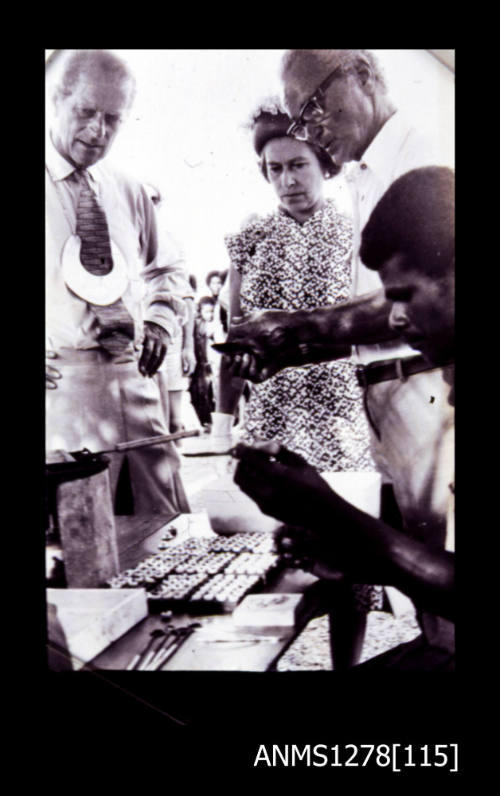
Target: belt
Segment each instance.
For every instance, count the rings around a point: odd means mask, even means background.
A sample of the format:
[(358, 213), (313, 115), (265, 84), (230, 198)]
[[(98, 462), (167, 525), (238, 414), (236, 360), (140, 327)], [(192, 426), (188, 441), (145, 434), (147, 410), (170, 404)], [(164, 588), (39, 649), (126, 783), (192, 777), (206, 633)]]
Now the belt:
[(64, 347), (59, 348), (54, 352), (56, 356), (50, 358), (56, 360), (55, 364), (63, 366), (68, 365), (75, 366), (79, 365), (86, 366), (92, 363), (103, 364), (107, 365), (112, 364), (121, 364), (134, 361), (134, 350), (131, 344), (122, 355), (112, 358), (103, 348), (75, 349)]
[(365, 389), (370, 385), (389, 380), (396, 379), (404, 381), (411, 375), (429, 370), (435, 369), (437, 365), (429, 363), (422, 355), (417, 355), (410, 357), (379, 361), (371, 363), (365, 366), (360, 365), (356, 366), (356, 375), (359, 385)]

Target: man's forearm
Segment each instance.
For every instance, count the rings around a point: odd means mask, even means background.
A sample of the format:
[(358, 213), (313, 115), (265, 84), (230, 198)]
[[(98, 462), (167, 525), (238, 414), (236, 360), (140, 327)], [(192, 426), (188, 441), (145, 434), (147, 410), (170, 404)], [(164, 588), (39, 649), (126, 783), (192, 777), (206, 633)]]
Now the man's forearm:
[(178, 328), (178, 322), (175, 312), (165, 302), (155, 301), (150, 304), (145, 313), (145, 322), (153, 323), (160, 327), (167, 332), (169, 343), (173, 338)]
[(256, 351), (272, 364), (274, 369), (334, 360), (350, 356), (354, 345), (369, 345), (387, 341), (398, 337), (389, 325), (390, 303), (385, 300), (383, 290), (330, 306), (286, 312), (272, 310), (263, 313), (262, 317), (234, 329), (235, 334), (230, 333), (228, 340), (241, 342), (242, 348), (252, 350), (252, 339), (256, 340)]
[(454, 621), (455, 617), (455, 606), (454, 583), (455, 562), (453, 553), (445, 550), (431, 550), (418, 542), (395, 531), (391, 543), (391, 568), (393, 575), (391, 584), (400, 589), (404, 593), (411, 597), (420, 608)]
[(184, 348), (186, 345), (193, 346), (194, 326), (194, 320), (195, 316), (193, 299), (189, 298), (185, 298), (184, 300), (187, 316), (186, 320), (182, 328), (182, 344)]
[(271, 310), (255, 312), (243, 319), (234, 319), (226, 343), (226, 352), (231, 358), (231, 374), (256, 382), (264, 381), (281, 369), (350, 357), (354, 345), (371, 345), (397, 339), (398, 335), (388, 326), (391, 306), (385, 299), (383, 290), (356, 298), (355, 300), (318, 308), (291, 311)]
[(391, 305), (385, 298), (383, 291), (357, 297), (353, 300), (326, 307), (322, 307), (309, 310), (299, 310), (293, 313), (291, 324), (299, 343), (309, 346), (312, 355), (322, 349), (335, 351), (349, 348), (354, 345), (368, 345), (387, 341), (396, 337), (395, 333), (389, 326), (389, 317)]
[[(364, 575), (369, 582), (395, 586), (412, 599), (423, 609), (451, 620), (455, 618), (454, 591), (454, 554), (444, 550), (432, 549), (359, 510), (335, 494), (330, 516), (335, 516), (335, 524), (342, 528), (342, 533), (346, 539), (356, 539), (356, 550), (349, 548), (346, 555), (352, 562), (354, 572), (360, 576)], [(339, 560), (339, 548), (336, 528), (332, 528), (332, 563)], [(322, 535), (326, 533), (323, 519)], [(328, 549), (328, 539), (324, 541)], [(325, 511), (323, 517), (329, 516)]]

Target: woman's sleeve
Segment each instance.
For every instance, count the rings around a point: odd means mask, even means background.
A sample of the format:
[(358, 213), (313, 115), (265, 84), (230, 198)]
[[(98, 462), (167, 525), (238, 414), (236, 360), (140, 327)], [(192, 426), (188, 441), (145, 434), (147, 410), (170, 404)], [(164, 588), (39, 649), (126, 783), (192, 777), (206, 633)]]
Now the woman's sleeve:
[(249, 257), (249, 240), (245, 230), (237, 233), (226, 235), (224, 239), (230, 260), (231, 265), (238, 273), (243, 274), (248, 263)]

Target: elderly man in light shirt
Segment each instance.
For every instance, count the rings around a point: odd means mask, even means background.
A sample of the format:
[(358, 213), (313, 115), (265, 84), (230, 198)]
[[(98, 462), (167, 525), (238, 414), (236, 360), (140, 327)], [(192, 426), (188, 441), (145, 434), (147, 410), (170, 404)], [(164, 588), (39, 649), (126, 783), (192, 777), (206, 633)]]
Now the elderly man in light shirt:
[[(110, 52), (98, 50), (57, 51), (47, 66), (49, 125), (46, 148), (46, 330), (51, 379), (47, 380), (46, 439), (48, 452), (88, 449), (95, 451), (113, 448), (117, 443), (167, 434), (157, 385), (152, 377), (158, 370), (185, 306), (181, 297), (193, 293), (186, 284), (184, 264), (174, 245), (158, 238), (154, 206), (140, 183), (101, 164), (131, 108), (136, 84), (125, 63)], [(158, 526), (179, 511), (190, 511), (179, 474), (180, 458), (171, 441), (110, 456), (109, 474), (116, 514), (131, 514), (137, 519), (136, 528), (148, 517)], [(84, 226), (78, 219), (80, 196), (90, 188), (105, 215), (112, 258), (111, 271), (100, 277), (82, 267)]]

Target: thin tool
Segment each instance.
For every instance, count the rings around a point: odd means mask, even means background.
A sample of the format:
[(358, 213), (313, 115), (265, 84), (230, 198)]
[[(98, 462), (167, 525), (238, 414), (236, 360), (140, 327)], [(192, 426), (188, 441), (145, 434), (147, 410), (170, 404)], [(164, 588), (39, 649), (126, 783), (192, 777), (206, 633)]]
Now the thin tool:
[(161, 665), (161, 664), (173, 646), (177, 645), (180, 638), (186, 632), (186, 628), (173, 628), (170, 632), (168, 638), (166, 639), (157, 647), (153, 656), (149, 658), (146, 668), (149, 670), (156, 670), (157, 666)]
[(146, 646), (143, 650), (135, 655), (132, 659), (127, 667), (127, 670), (132, 670), (136, 668), (139, 663), (147, 654), (151, 648), (157, 638), (165, 634), (165, 631), (161, 629), (154, 629), (150, 634), (151, 637)]
[(201, 627), (201, 623), (195, 622), (183, 628), (179, 628), (179, 632), (177, 641), (161, 654), (155, 664), (154, 669), (156, 671), (163, 667), (168, 660), (170, 660), (179, 649), (195, 631), (197, 628)]
[(235, 457), (235, 447), (225, 451), (217, 452), (213, 451), (199, 452), (183, 452), (182, 455), (186, 457), (196, 457), (219, 456), (230, 456)]
[(200, 430), (197, 429), (189, 431), (184, 430), (165, 435), (161, 435), (153, 437), (140, 439), (127, 442), (118, 443), (110, 449), (101, 450), (97, 452), (93, 452), (86, 448), (79, 451), (70, 452), (71, 456), (78, 460), (83, 458), (100, 456), (102, 454), (121, 452), (149, 446), (184, 438), (198, 436), (200, 435)]
[(151, 662), (155, 659), (159, 651), (163, 648), (166, 643), (170, 644), (171, 639), (176, 637), (177, 633), (177, 629), (170, 626), (167, 626), (165, 630), (160, 632), (163, 637), (155, 649), (150, 649), (148, 653), (146, 654), (138, 667), (138, 669), (142, 671), (151, 669)]

